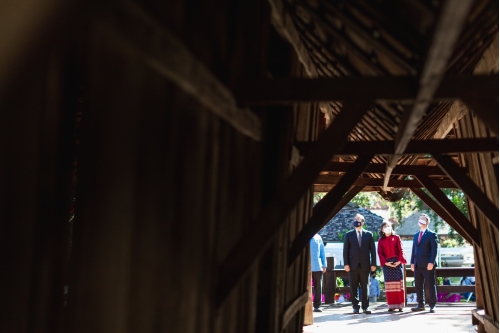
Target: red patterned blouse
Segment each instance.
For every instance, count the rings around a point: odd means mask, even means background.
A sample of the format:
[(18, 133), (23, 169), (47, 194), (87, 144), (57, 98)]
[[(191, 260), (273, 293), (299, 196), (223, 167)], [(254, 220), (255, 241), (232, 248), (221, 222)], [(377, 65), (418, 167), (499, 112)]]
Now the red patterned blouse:
[(406, 264), (406, 257), (404, 253), (401, 240), (398, 235), (392, 235), (387, 237), (387, 236), (383, 238), (379, 238), (378, 243), (378, 254), (381, 266), (384, 266), (388, 258), (397, 257), (402, 264)]

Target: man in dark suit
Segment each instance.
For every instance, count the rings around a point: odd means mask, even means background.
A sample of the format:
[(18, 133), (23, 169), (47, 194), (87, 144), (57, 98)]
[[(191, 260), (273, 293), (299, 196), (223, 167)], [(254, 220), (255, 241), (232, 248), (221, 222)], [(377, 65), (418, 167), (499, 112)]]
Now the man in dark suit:
[(438, 244), (438, 239), (437, 234), (427, 229), (430, 222), (430, 217), (426, 214), (420, 214), (419, 223), (420, 231), (414, 235), (411, 258), (411, 269), (414, 273), (414, 279), (416, 290), (418, 304), (415, 308), (411, 308), (412, 311), (421, 311), (425, 310), (424, 287), (425, 282), (426, 290), (430, 293), (429, 300), (430, 313), (434, 313), (437, 300), (437, 295), (435, 274), (436, 260)]
[(359, 303), (358, 286), (361, 285), (361, 306), (365, 314), (370, 314), (371, 312), (368, 308), (369, 303), (368, 300), (367, 290), (369, 273), (376, 270), (376, 255), (374, 239), (372, 233), (362, 229), (365, 221), (363, 215), (357, 214), (353, 223), (355, 229), (346, 233), (344, 239), (343, 258), (344, 256), (344, 268), (348, 273), (351, 292), (351, 297), (353, 309), (353, 313), (359, 313)]

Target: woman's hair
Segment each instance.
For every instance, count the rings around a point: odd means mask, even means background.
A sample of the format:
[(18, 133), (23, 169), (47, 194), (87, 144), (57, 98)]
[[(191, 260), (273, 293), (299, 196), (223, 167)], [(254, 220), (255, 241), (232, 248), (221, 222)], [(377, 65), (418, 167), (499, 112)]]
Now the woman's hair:
[[(388, 222), (389, 221), (384, 221), (381, 225), (379, 229), (379, 234), (381, 238), (385, 238), (386, 236), (384, 231), (383, 230), (385, 226), (390, 226), (392, 229), (392, 223)], [(395, 235), (395, 233), (393, 229), (391, 231), (391, 235)]]

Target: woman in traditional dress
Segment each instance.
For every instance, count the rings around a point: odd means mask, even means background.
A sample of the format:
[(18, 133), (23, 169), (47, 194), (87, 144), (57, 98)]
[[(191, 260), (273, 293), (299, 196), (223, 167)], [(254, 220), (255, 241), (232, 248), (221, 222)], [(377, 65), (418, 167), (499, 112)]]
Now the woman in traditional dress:
[(392, 312), (396, 310), (403, 311), (405, 301), (403, 273), (403, 264), (406, 264), (406, 258), (403, 249), (400, 237), (394, 233), (391, 222), (383, 222), (380, 227), (380, 237), (378, 241), (378, 253), (380, 262), (384, 276), (384, 283), (388, 307), (388, 311)]

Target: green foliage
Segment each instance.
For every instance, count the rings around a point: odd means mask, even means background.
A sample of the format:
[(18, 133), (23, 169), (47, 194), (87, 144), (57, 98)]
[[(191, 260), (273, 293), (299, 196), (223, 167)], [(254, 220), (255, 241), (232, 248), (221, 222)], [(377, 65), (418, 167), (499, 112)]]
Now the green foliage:
[(374, 206), (374, 193), (370, 192), (359, 192), (350, 202), (354, 203), (360, 207), (368, 209)]
[(344, 237), (347, 232), (349, 232), (349, 229), (345, 228), (343, 232), (339, 232), (338, 235), (340, 241), (342, 242), (344, 241)]
[(313, 205), (314, 205), (320, 201), (326, 194), (327, 193), (314, 193), (313, 200)]
[(442, 246), (444, 248), (451, 248), (458, 247), (459, 245), (457, 240), (455, 239), (451, 239), (451, 238), (443, 241)]
[(390, 209), (390, 216), (400, 222), (418, 210), (421, 210), (423, 206), (423, 202), (412, 192), (408, 190), (403, 196), (401, 200), (394, 202), (389, 203)]
[(344, 283), (342, 279), (340, 277), (336, 277), (336, 286), (339, 287), (344, 287)]

